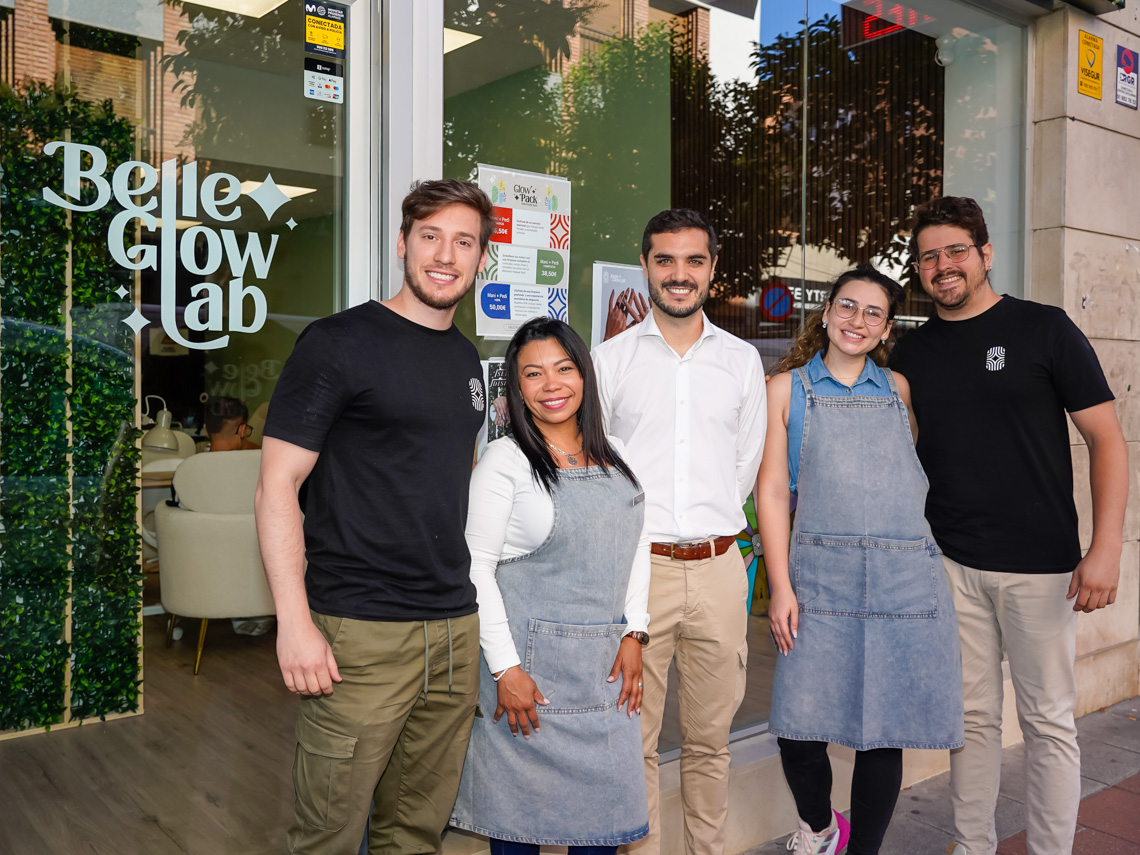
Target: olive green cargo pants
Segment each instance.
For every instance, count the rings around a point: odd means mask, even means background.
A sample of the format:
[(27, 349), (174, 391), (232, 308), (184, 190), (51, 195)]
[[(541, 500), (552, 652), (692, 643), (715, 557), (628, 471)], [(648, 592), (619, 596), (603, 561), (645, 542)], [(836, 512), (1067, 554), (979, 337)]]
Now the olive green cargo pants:
[(342, 679), (331, 695), (303, 699), (296, 728), (297, 742), (293, 773), (296, 796), (294, 819), (287, 838), (287, 852), (302, 855), (356, 855), (372, 810), (368, 851), (374, 855), (426, 855), (437, 852), (455, 800), (478, 696), (478, 615), (426, 622), (361, 621), (312, 613), (313, 621), (329, 641)]

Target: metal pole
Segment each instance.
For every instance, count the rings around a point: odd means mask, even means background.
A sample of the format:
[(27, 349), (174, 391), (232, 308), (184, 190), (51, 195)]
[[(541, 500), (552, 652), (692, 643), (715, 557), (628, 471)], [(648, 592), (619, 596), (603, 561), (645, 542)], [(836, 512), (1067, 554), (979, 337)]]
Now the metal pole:
[(800, 312), (800, 328), (804, 328), (805, 322), (807, 293), (806, 282), (808, 163), (808, 100), (809, 10), (810, 0), (804, 0), (801, 109), (801, 229), (800, 234), (801, 256), (801, 289)]

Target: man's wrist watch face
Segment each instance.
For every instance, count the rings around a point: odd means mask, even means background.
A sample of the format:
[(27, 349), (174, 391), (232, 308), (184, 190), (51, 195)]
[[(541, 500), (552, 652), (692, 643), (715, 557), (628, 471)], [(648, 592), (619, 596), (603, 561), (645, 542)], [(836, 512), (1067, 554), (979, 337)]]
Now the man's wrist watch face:
[(627, 633), (626, 637), (632, 638), (639, 642), (642, 645), (648, 645), (650, 637), (647, 632), (639, 631), (632, 631)]

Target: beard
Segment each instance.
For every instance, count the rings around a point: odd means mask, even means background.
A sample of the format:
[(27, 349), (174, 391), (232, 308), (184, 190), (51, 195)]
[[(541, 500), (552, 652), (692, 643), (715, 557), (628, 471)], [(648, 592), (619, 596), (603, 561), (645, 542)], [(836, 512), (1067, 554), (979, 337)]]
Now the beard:
[(433, 309), (440, 310), (452, 309), (471, 289), (474, 282), (473, 275), (464, 285), (458, 278), (454, 285), (455, 290), (449, 290), (441, 294), (435, 294), (428, 291), (424, 286), (418, 275), (412, 270), (406, 268), (404, 282), (419, 302)]
[(940, 290), (936, 283), (932, 282), (931, 287), (927, 292), (935, 304), (949, 310), (959, 309), (971, 300), (982, 288), (988, 280), (988, 273), (983, 273), (979, 278), (975, 279), (972, 273), (966, 273), (960, 286), (953, 291), (947, 292)]
[[(708, 297), (709, 289), (707, 285), (703, 290), (699, 288), (691, 289), (689, 284), (668, 280), (656, 285), (650, 279), (649, 284), (650, 300), (666, 314), (675, 318), (686, 318), (701, 310)], [(679, 306), (666, 302), (663, 293), (664, 289), (669, 287), (679, 287), (690, 288), (697, 296), (695, 303), (691, 305)]]

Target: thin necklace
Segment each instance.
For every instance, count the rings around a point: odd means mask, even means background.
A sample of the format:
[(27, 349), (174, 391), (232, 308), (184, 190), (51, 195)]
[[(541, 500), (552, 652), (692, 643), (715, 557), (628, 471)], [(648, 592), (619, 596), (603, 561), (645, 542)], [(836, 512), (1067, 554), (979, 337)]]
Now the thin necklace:
[[(858, 379), (858, 378), (863, 372), (863, 368), (852, 377), (844, 377), (834, 373), (830, 367), (824, 363), (835, 380), (836, 379), (845, 385), (850, 386), (851, 382)], [(865, 366), (865, 360), (864, 362), (864, 368)]]
[(578, 466), (578, 460), (577, 455), (581, 453), (584, 448), (584, 446), (577, 451), (572, 453), (564, 451), (551, 443), (549, 441), (544, 439), (544, 440), (549, 447), (566, 457), (567, 463), (571, 466)]

